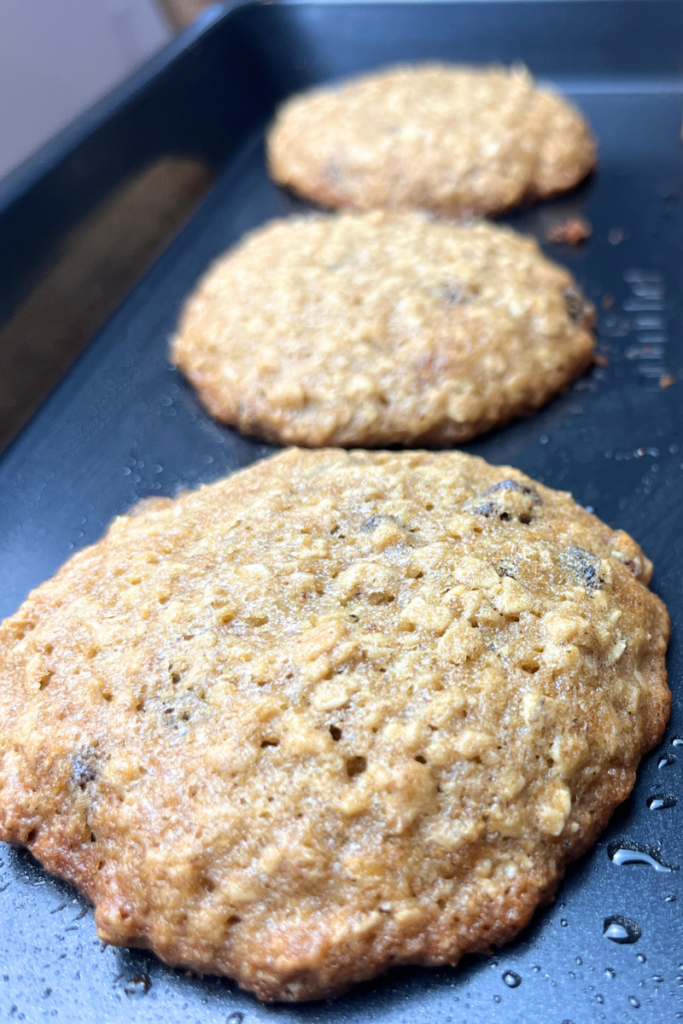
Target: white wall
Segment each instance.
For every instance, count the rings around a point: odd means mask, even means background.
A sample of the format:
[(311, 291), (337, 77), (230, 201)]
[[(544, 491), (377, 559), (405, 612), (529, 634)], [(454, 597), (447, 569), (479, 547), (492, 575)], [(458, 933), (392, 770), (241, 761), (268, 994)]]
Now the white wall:
[(170, 38), (172, 32), (152, 0), (0, 0), (0, 178), (45, 141), (139, 65)]

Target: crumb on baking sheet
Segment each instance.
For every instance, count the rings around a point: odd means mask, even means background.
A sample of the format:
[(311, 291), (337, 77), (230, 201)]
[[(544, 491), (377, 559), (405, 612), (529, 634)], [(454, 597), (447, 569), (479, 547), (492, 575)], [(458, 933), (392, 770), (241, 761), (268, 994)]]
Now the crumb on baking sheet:
[(591, 237), (593, 229), (591, 224), (584, 216), (573, 216), (551, 226), (547, 233), (547, 237), (550, 242), (554, 244), (560, 244), (579, 245), (586, 241)]
[(670, 387), (676, 383), (676, 377), (668, 373), (661, 376), (658, 383), (660, 388), (666, 388)]

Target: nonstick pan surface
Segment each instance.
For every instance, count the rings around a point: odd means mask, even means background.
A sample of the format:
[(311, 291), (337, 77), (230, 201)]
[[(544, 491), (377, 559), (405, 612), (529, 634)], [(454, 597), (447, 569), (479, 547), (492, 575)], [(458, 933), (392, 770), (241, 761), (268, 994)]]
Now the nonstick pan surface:
[[(306, 208), (267, 180), (262, 132), (279, 98), (305, 85), (398, 60), (432, 58), (475, 62), (525, 60), (534, 74), (559, 86), (585, 111), (600, 141), (600, 168), (576, 192), (511, 215), (504, 221), (537, 237), (551, 256), (568, 266), (599, 310), (599, 364), (541, 412), (465, 446), (494, 463), (511, 463), (550, 486), (566, 489), (608, 523), (632, 533), (655, 563), (654, 588), (668, 604), (674, 625), (668, 666), (675, 707), (664, 741), (642, 764), (633, 796), (619, 811), (595, 848), (570, 869), (553, 905), (540, 911), (520, 937), (493, 957), (467, 957), (457, 969), (399, 969), (333, 1002), (265, 1007), (224, 979), (194, 977), (166, 967), (150, 954), (103, 947), (96, 937), (91, 909), (70, 887), (46, 874), (26, 852), (0, 848), (0, 1020), (262, 1024), (375, 1024), (553, 1024), (640, 1021), (653, 1024), (683, 1018), (683, 724), (679, 635), (683, 615), (683, 172), (680, 133), (683, 108), (683, 5), (669, 0), (513, 3), (361, 4), (299, 3), (243, 7), (212, 15), (0, 188), (0, 247), (4, 252), (3, 316), (16, 317), (33, 298), (82, 223), (133, 174), (161, 159), (198, 160), (217, 181), (198, 211), (96, 335), (0, 459), (0, 617), (14, 612), (30, 589), (49, 577), (76, 550), (100, 537), (109, 520), (146, 495), (166, 495), (222, 476), (273, 450), (214, 422), (167, 359), (167, 345), (183, 299), (211, 260), (250, 229), (271, 217)], [(580, 248), (548, 244), (547, 232), (555, 223), (577, 213), (589, 218), (594, 234)], [(0, 348), (0, 374), (11, 374), (22, 340), (15, 330)], [(627, 843), (647, 846), (651, 862), (620, 864), (613, 852)], [(74, 302), (89, 300), (87, 273), (75, 283)]]

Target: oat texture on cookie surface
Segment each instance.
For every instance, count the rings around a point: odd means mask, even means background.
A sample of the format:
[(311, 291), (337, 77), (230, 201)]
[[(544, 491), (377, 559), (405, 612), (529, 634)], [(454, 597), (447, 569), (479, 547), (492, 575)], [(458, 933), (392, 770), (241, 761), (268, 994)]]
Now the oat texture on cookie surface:
[(117, 519), (101, 542), (77, 554), (0, 626), (0, 838), (27, 846), (47, 869), (75, 884), (94, 905), (99, 936), (110, 943), (148, 947), (172, 964), (230, 976), (265, 1000), (303, 1000), (333, 994), (396, 963), (455, 964), (465, 952), (487, 950), (512, 938), (554, 891), (568, 861), (587, 849), (632, 787), (639, 758), (659, 740), (670, 709), (664, 662), (669, 626), (665, 607), (647, 587), (652, 566), (629, 535), (611, 529), (571, 500), (515, 471), (458, 453), (289, 451), (209, 486)]
[(596, 143), (583, 116), (569, 101), (548, 89), (539, 89), (524, 67), (473, 67), (458, 65), (418, 64), (380, 70), (334, 86), (323, 86), (288, 99), (279, 110), (267, 139), (269, 166), (273, 179), (316, 202), (331, 207), (422, 209), (461, 216), (499, 213), (524, 201), (543, 198), (574, 186), (586, 176), (596, 162)]
[(415, 213), (372, 212), (275, 220), (251, 234), (210, 269), (186, 304), (172, 347), (172, 358), (196, 387), (203, 402), (214, 415), (245, 432), (286, 444), (380, 447), (392, 444), (458, 443), (540, 407), (587, 368), (593, 357), (593, 307), (584, 299), (568, 271), (545, 258), (534, 240), (489, 224), (452, 225)]

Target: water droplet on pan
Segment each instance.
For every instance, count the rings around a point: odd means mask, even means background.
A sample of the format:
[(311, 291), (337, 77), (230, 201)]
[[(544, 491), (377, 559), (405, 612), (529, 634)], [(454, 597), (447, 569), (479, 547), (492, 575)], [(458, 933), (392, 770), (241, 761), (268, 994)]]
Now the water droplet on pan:
[(635, 1008), (640, 1008), (641, 1005), (640, 1002), (635, 996), (632, 995), (628, 997), (630, 1005)]
[(613, 979), (616, 977), (616, 972), (614, 969), (610, 968), (606, 968), (604, 972), (605, 976), (610, 978)]
[(644, 963), (648, 960), (647, 959), (646, 955), (642, 953), (638, 953), (636, 957), (639, 963)]
[(604, 1002), (604, 996), (600, 994), (596, 994), (596, 1001), (601, 1004), (605, 1003)]
[(659, 770), (669, 766), (670, 766), (676, 763), (676, 755), (670, 753), (666, 753), (659, 758), (657, 766)]
[(515, 988), (522, 984), (522, 978), (515, 972), (507, 970), (502, 976), (502, 979), (509, 988)]
[(227, 1020), (227, 1024), (241, 1024), (244, 1020), (244, 1014), (240, 1012), (234, 1012), (229, 1016)]
[(128, 980), (124, 987), (124, 991), (128, 996), (143, 995), (148, 993), (152, 984), (151, 978), (146, 974), (136, 974)]
[(632, 944), (638, 941), (642, 935), (642, 931), (639, 925), (635, 920), (627, 918), (621, 915), (614, 915), (604, 919), (603, 926), (603, 936), (619, 944)]
[(583, 959), (579, 956), (578, 955), (575, 959), (575, 961), (580, 967), (583, 963)]
[(667, 809), (675, 807), (677, 804), (677, 797), (673, 794), (658, 794), (650, 796), (646, 802), (647, 806), (651, 810)]
[(671, 742), (674, 747), (683, 747), (683, 737), (676, 737), (672, 738)]
[(566, 918), (562, 918), (560, 922), (561, 926), (563, 927), (567, 927), (568, 925), (568, 921)]
[(675, 866), (669, 865), (662, 861), (659, 849), (655, 845), (624, 841), (609, 843), (607, 850), (610, 860), (617, 865), (632, 864), (647, 864), (656, 871), (668, 873), (679, 869)]

